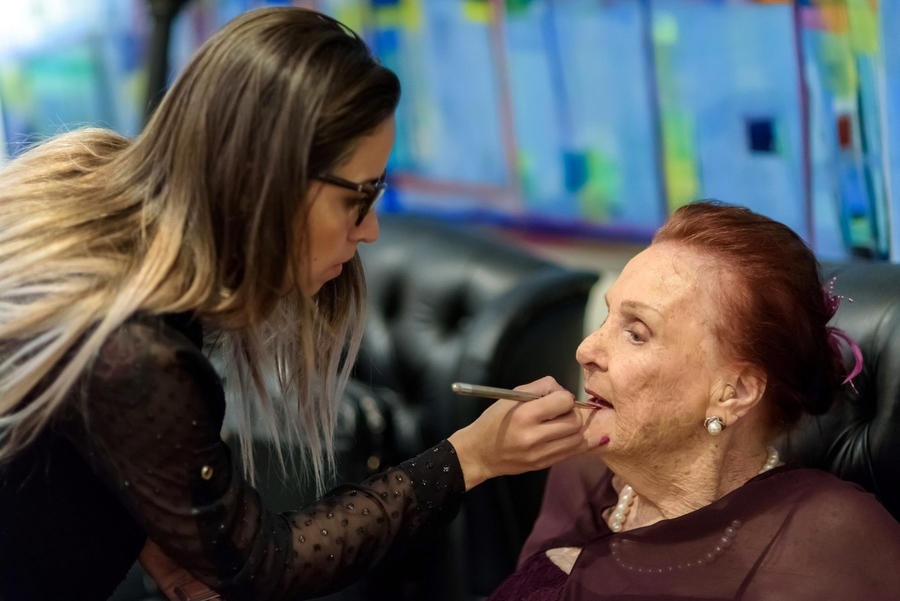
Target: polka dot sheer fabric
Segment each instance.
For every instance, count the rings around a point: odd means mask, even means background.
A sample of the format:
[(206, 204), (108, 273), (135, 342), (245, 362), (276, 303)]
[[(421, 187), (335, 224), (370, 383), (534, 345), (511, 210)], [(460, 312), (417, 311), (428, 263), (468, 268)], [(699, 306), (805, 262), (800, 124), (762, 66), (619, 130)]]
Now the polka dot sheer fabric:
[(322, 594), (350, 580), (399, 547), (425, 525), (447, 522), (457, 513), (464, 488), (463, 474), (452, 446), (446, 440), (413, 459), (357, 485), (339, 487), (315, 503), (295, 513), (277, 514), (265, 510), (256, 491), (243, 480), (220, 433), (226, 405), (219, 377), (198, 347), (161, 320), (141, 319), (127, 323), (108, 340), (70, 408), (63, 431), (151, 539), (180, 564), (229, 599), (282, 598)]

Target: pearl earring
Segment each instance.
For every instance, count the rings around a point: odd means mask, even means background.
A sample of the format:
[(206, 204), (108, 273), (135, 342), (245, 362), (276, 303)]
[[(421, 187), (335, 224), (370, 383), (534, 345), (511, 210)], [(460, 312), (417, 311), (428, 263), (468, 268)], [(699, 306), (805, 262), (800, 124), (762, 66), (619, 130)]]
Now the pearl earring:
[(705, 418), (704, 425), (709, 433), (709, 434), (714, 436), (720, 434), (724, 427), (724, 422), (720, 417), (716, 416)]

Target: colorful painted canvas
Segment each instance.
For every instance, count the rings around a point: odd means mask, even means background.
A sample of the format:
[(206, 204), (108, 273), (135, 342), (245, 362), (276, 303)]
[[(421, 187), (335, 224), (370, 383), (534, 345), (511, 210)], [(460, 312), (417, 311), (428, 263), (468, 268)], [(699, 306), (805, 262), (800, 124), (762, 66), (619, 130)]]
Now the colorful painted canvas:
[[(900, 187), (900, 41), (885, 32), (900, 31), (900, 2), (869, 0), (406, 0), (294, 0), (296, 4), (328, 12), (362, 34), (383, 62), (399, 74), (405, 91), (398, 112), (398, 141), (389, 166), (391, 190), (381, 210), (422, 213), (600, 239), (646, 241), (672, 210), (697, 198), (715, 198), (746, 205), (784, 222), (804, 236), (824, 260), (857, 256), (900, 261), (900, 211), (892, 193)], [(14, 155), (25, 141), (83, 124), (104, 124), (132, 135), (140, 129), (147, 26), (146, 8), (141, 0), (84, 0), (76, 10), (61, 0), (28, 0), (0, 10), (0, 113), (6, 153)], [(207, 36), (240, 12), (265, 4), (286, 4), (287, 0), (193, 0), (174, 24), (171, 50), (173, 77)], [(14, 31), (9, 22), (28, 23)]]
[(0, 3), (0, 134), (5, 134), (5, 145), (0, 138), (0, 157), (17, 154), (28, 144), (67, 129), (90, 125), (114, 128), (127, 134), (136, 134), (142, 124), (141, 99), (144, 93), (144, 57), (142, 52), (148, 28), (148, 20), (143, 0), (83, 0), (73, 3), (62, 0), (24, 0)]

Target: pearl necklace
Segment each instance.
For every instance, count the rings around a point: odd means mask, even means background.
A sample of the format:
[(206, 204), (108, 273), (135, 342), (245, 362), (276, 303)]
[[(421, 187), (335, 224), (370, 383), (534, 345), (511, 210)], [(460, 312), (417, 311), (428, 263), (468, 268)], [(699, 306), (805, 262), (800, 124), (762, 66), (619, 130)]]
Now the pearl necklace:
[[(625, 484), (622, 489), (620, 496), (619, 501), (610, 517), (609, 525), (611, 530), (616, 533), (621, 532), (635, 499), (635, 494), (633, 489), (630, 485)], [(759, 473), (761, 474), (774, 468), (779, 462), (780, 458), (777, 449), (771, 446), (767, 448), (768, 454), (767, 460)]]

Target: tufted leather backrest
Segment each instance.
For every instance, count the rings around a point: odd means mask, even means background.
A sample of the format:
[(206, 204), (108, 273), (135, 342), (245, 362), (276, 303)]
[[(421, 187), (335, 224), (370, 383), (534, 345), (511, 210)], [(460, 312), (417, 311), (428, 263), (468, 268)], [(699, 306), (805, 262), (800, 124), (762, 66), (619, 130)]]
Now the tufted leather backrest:
[[(419, 217), (385, 215), (380, 218), (381, 232), (379, 242), (361, 248), (369, 295), (367, 326), (354, 377), (375, 389), (386, 387), (398, 398), (393, 417), (395, 440), (401, 458), (409, 457), (474, 420), (491, 401), (455, 395), (450, 389), (454, 380), (510, 388), (550, 374), (574, 393), (580, 384), (580, 369), (573, 355), (583, 337), (584, 315), (589, 293), (599, 274), (569, 269), (537, 257), (506, 242), (450, 224)], [(412, 583), (407, 598), (427, 598), (431, 601), (479, 598), (488, 594), (513, 570), (516, 558), (538, 512), (545, 472), (491, 480), (467, 494), (461, 513), (451, 528), (418, 550), (408, 571), (417, 570), (429, 578)]]
[[(848, 333), (860, 345), (864, 360), (863, 372), (854, 379), (853, 386), (845, 385), (836, 405), (825, 415), (806, 419), (784, 440), (783, 448), (786, 458), (808, 466), (827, 470), (842, 478), (859, 484), (876, 495), (892, 515), (900, 521), (900, 265), (869, 263), (835, 263), (823, 265), (822, 273), (824, 282), (836, 277), (834, 292), (844, 297), (833, 323)], [(852, 366), (852, 356), (845, 352), (845, 363)]]
[(369, 295), (367, 326), (355, 374), (363, 382), (387, 387), (397, 392), (414, 407), (433, 413), (420, 419), (423, 434), (429, 441), (446, 436), (475, 418), (486, 405), (484, 401), (452, 395), (449, 385), (457, 381), (512, 387), (551, 373), (564, 385), (577, 386), (581, 371), (574, 359), (574, 350), (582, 338), (585, 302), (598, 274), (575, 271), (544, 260), (504, 242), (452, 225), (420, 217), (382, 215), (380, 241), (361, 248)]

